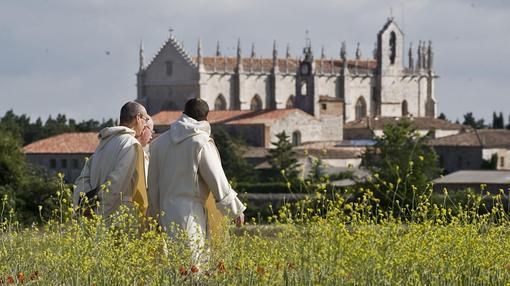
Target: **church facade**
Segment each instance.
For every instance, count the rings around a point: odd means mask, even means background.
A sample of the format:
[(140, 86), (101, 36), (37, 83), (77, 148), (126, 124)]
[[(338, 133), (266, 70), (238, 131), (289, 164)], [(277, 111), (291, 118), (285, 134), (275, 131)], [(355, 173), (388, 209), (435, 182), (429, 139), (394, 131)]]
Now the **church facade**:
[(199, 97), (207, 101), (212, 110), (267, 110), (293, 108), (298, 108), (316, 117), (320, 117), (327, 107), (320, 99), (329, 98), (335, 99), (343, 103), (342, 114), (337, 115), (347, 122), (369, 116), (393, 116), (436, 117), (437, 102), (434, 90), (434, 82), (437, 77), (433, 70), (433, 53), (431, 43), (420, 42), (414, 53), (410, 44), (406, 54), (404, 48), (404, 35), (394, 20), (390, 18), (377, 35), (377, 42), (371, 59), (362, 59), (359, 44), (353, 59), (348, 59), (345, 43), (342, 43), (339, 58), (326, 58), (323, 50), (320, 56), (314, 56), (310, 42), (304, 47), (302, 55), (298, 58), (290, 56), (288, 46), (283, 56), (279, 56), (275, 41), (271, 58), (257, 57), (253, 47), (250, 56), (243, 56), (240, 41), (237, 45), (237, 52), (235, 56), (223, 56), (218, 46), (215, 56), (204, 56), (199, 40), (195, 57), (188, 53), (172, 34), (149, 63), (145, 66), (142, 46), (140, 50), (140, 66), (137, 75), (137, 100), (145, 105), (150, 115), (167, 110), (181, 110), (188, 98)]

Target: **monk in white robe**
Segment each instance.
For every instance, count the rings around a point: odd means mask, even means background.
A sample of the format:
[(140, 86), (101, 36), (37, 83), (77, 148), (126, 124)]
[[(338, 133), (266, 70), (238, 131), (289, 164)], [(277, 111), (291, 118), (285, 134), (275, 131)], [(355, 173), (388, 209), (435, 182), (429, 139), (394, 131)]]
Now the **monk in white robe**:
[(131, 207), (136, 204), (142, 214), (147, 214), (148, 202), (145, 173), (144, 153), (140, 142), (134, 137), (142, 132), (149, 118), (144, 107), (137, 102), (128, 102), (121, 109), (120, 126), (103, 128), (99, 133), (100, 142), (91, 158), (87, 161), (80, 175), (75, 182), (76, 187), (73, 194), (73, 201), (76, 206), (82, 203), (85, 195), (98, 187), (97, 196), (100, 201), (100, 207), (94, 211), (106, 218), (119, 209), (122, 204)]
[(246, 208), (237, 197), (237, 193), (230, 186), (222, 168), (219, 154), (212, 138), (210, 125), (206, 120), (209, 109), (206, 102), (200, 99), (192, 99), (186, 103), (185, 111), (180, 118), (170, 126), (169, 130), (163, 133), (150, 144), (150, 159), (148, 180), (149, 194), (149, 215), (157, 217), (162, 227), (172, 236), (173, 234), (171, 226), (175, 225), (186, 232), (191, 243), (194, 259), (204, 245), (208, 232), (208, 213), (213, 212), (213, 209), (206, 209), (206, 200), (211, 194), (214, 199), (216, 208), (224, 215), (236, 220), (237, 224), (241, 225), (244, 221), (243, 212)]

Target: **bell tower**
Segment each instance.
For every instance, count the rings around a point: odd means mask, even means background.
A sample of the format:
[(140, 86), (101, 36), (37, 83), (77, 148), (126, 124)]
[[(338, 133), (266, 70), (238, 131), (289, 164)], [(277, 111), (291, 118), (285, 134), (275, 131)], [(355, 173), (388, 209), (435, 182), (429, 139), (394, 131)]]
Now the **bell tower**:
[(299, 62), (298, 66), (298, 70), (296, 73), (296, 107), (299, 108), (308, 113), (315, 116), (318, 116), (318, 112), (316, 112), (315, 95), (314, 77), (315, 71), (315, 66), (311, 44), (310, 40), (307, 36), (307, 40), (305, 48), (303, 50), (303, 58)]

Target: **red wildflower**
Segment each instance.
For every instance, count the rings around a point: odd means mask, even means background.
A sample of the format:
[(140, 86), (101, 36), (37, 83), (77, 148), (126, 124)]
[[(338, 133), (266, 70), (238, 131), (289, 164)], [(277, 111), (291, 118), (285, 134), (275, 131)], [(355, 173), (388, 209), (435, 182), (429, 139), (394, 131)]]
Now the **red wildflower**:
[(199, 271), (198, 267), (197, 267), (194, 265), (192, 265), (191, 268), (191, 272), (193, 273), (197, 273)]
[(7, 283), (10, 284), (14, 284), (15, 282), (14, 278), (12, 276), (8, 276), (7, 279)]
[(179, 271), (182, 276), (186, 276), (188, 273), (184, 266), (180, 266)]

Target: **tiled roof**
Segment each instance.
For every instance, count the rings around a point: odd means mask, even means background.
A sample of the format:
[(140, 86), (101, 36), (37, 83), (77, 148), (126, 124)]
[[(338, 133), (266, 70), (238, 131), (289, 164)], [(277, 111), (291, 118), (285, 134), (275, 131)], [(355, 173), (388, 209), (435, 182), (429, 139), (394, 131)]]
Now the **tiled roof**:
[[(220, 57), (204, 57), (202, 59), (205, 70), (210, 71), (214, 70), (215, 65), (217, 71), (234, 71), (237, 64), (237, 57)], [(272, 68), (272, 58), (258, 58), (242, 58), (242, 62), (243, 70), (257, 72), (270, 72)], [(315, 67), (316, 71), (321, 71), (327, 73), (333, 72), (338, 73), (341, 69), (344, 63), (340, 60), (318, 59), (315, 62)], [(347, 60), (347, 67), (351, 69), (353, 68), (368, 69), (375, 69), (377, 66), (377, 61), (373, 60)], [(296, 72), (299, 62), (297, 59), (286, 59), (278, 58), (277, 63), (280, 71), (288, 70), (290, 72)], [(194, 61), (198, 60), (195, 56)]]
[(467, 146), (472, 147), (495, 148), (510, 148), (510, 130), (488, 129), (482, 130), (477, 130), (444, 137), (432, 140), (428, 143), (432, 146)]
[(262, 124), (271, 123), (287, 116), (293, 113), (299, 113), (310, 118), (311, 119), (315, 120), (315, 118), (309, 114), (300, 109), (294, 108), (292, 109), (284, 109), (268, 110), (254, 111), (231, 119), (225, 122), (227, 124)]
[(99, 142), (99, 140), (96, 132), (84, 132), (82, 133), (66, 133), (33, 142), (23, 148), (24, 153), (29, 154), (90, 154), (94, 152)]
[(296, 151), (299, 156), (303, 156), (308, 155), (326, 159), (351, 159), (360, 158), (361, 154), (366, 150), (363, 148), (336, 147), (335, 147), (331, 148), (324, 149), (302, 148), (296, 148)]
[[(254, 111), (249, 110), (228, 110), (222, 111), (218, 110), (214, 110), (209, 112), (208, 117), (208, 121), (212, 124), (228, 120), (232, 118), (252, 112)], [(180, 111), (161, 111), (152, 117), (155, 125), (169, 125), (175, 121), (181, 116), (182, 112)]]
[[(406, 117), (405, 119), (409, 119), (418, 130), (427, 130), (431, 129), (446, 130), (459, 130), (468, 128), (466, 126), (449, 122), (449, 121), (436, 118), (426, 117)], [(383, 129), (385, 125), (390, 124), (395, 124), (404, 118), (398, 117), (365, 117), (354, 121), (348, 122), (344, 125), (344, 129), (362, 129), (367, 128), (376, 130)]]
[(439, 184), (510, 184), (510, 171), (480, 170), (461, 170), (463, 171), (458, 171), (445, 176), (434, 180), (434, 183)]
[(319, 97), (319, 102), (339, 102), (344, 101), (340, 98), (327, 96), (321, 95)]
[[(209, 112), (208, 117), (209, 123), (214, 124), (220, 123), (231, 124), (264, 124), (273, 122), (286, 116), (292, 113), (301, 113), (314, 119), (311, 115), (299, 109), (294, 108), (292, 109), (260, 110), (261, 111), (245, 110), (230, 110), (224, 111), (214, 110)], [(155, 125), (169, 125), (178, 119), (182, 113), (181, 111), (162, 111), (152, 117), (154, 121)]]

